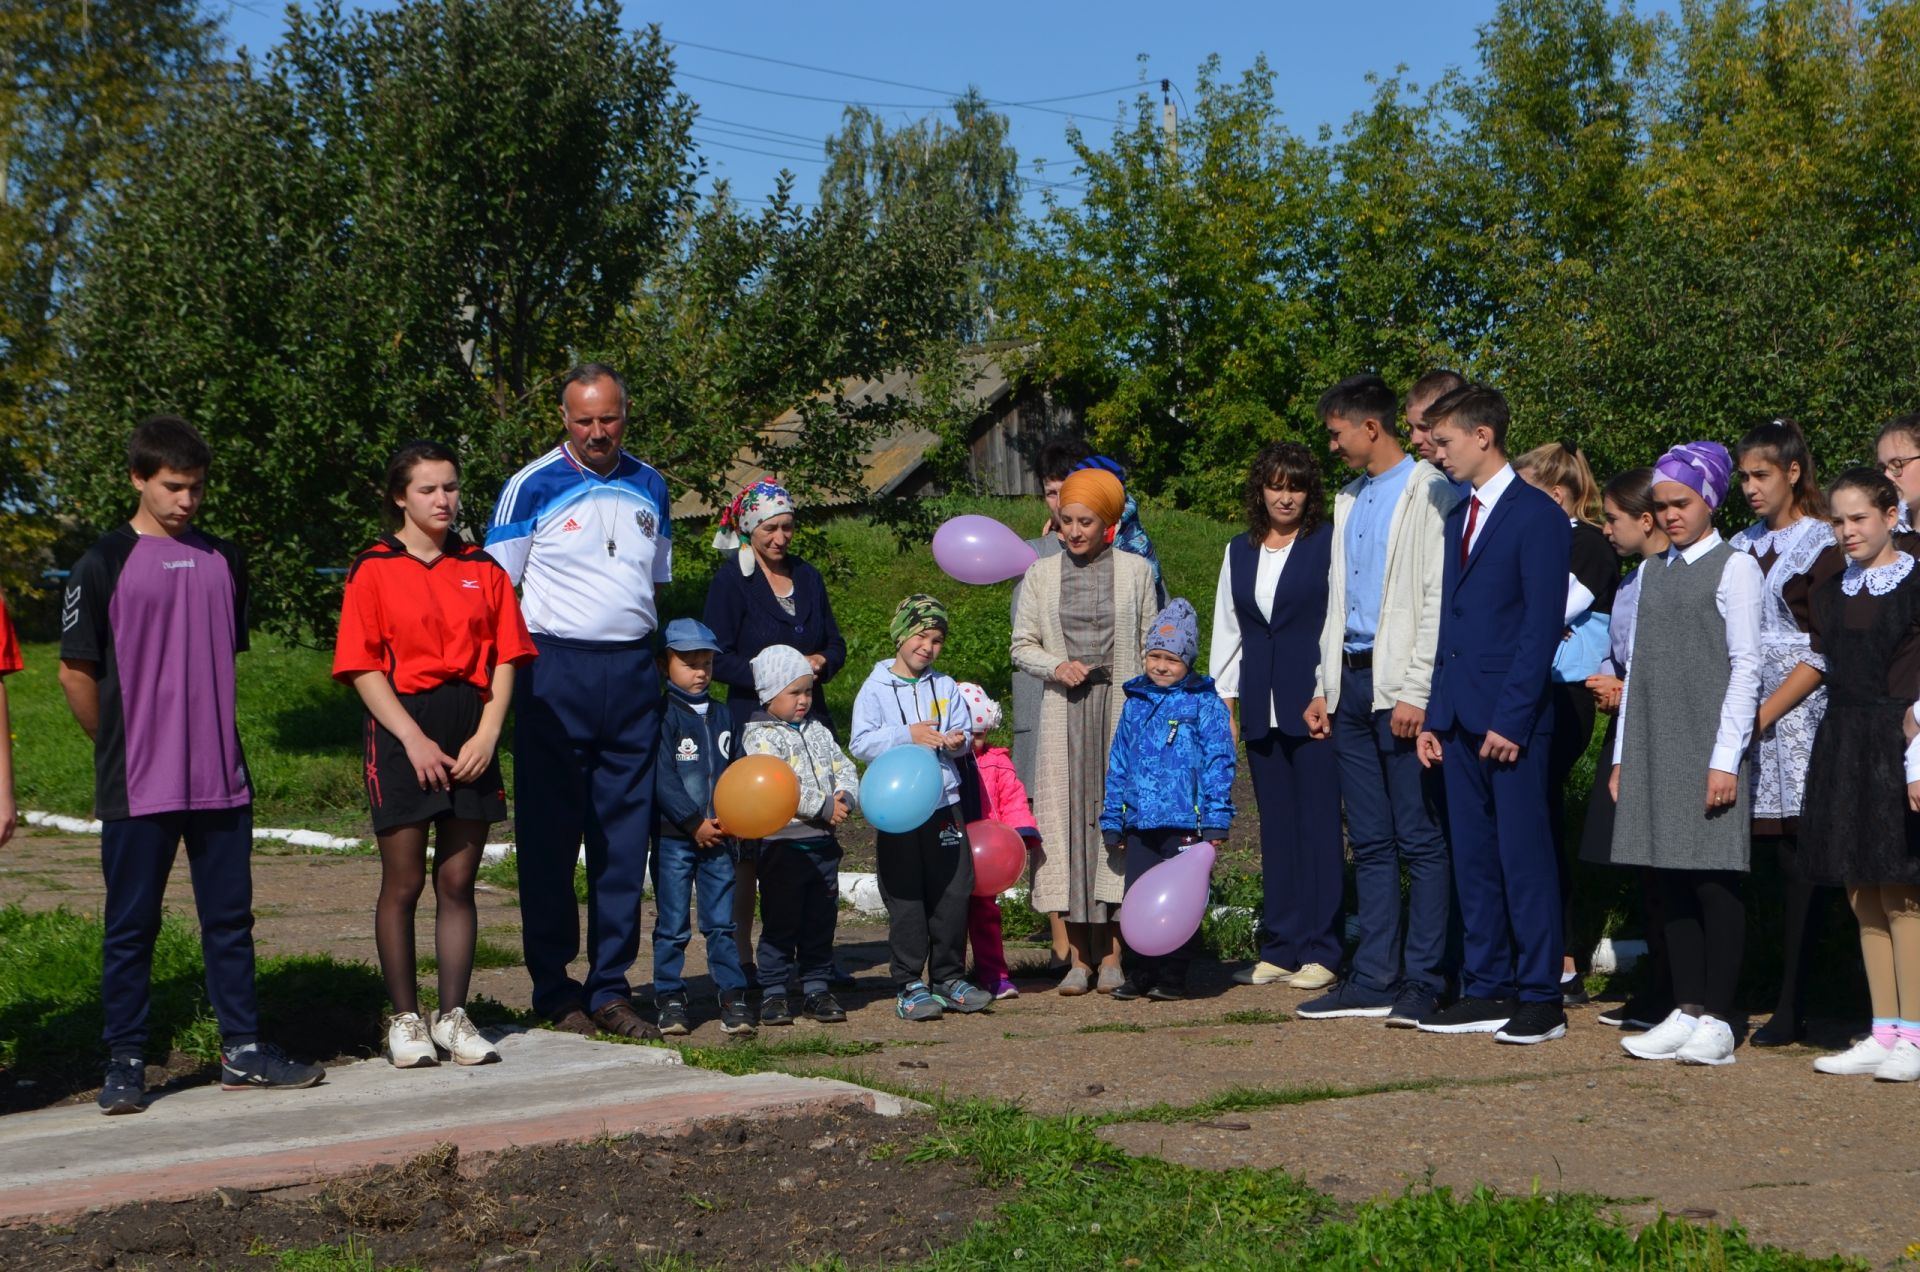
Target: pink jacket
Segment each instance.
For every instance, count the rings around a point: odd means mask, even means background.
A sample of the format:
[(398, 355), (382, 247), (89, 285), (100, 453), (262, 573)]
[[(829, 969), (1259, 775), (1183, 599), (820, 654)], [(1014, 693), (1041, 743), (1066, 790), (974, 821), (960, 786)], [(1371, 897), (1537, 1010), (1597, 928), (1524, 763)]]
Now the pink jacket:
[(1009, 753), (1005, 748), (990, 747), (975, 756), (982, 787), (984, 818), (1007, 824), (1025, 839), (1037, 840), (1039, 835), (1027, 792), (1016, 771)]

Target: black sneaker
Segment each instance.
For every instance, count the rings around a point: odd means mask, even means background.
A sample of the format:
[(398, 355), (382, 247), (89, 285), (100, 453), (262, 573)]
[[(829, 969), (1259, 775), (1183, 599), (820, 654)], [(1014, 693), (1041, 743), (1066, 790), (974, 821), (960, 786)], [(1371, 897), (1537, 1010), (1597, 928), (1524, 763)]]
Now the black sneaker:
[(1610, 1027), (1646, 1031), (1658, 1027), (1671, 1013), (1672, 1005), (1663, 1000), (1636, 995), (1621, 1004), (1601, 1011), (1596, 1018), (1597, 1022)]
[(105, 1067), (103, 1084), (97, 1104), (105, 1115), (118, 1115), (137, 1113), (144, 1110), (144, 1059), (139, 1057), (110, 1059)]
[(1784, 1014), (1776, 1013), (1762, 1026), (1752, 1031), (1747, 1039), (1749, 1046), (1762, 1047), (1779, 1047), (1792, 1045), (1804, 1039), (1807, 1031), (1805, 1021)]
[(1153, 1001), (1183, 1001), (1186, 997), (1184, 990), (1177, 985), (1161, 983), (1157, 983), (1146, 991), (1146, 997)]
[(1494, 1034), (1496, 1042), (1523, 1045), (1536, 1044), (1564, 1037), (1567, 1031), (1567, 1019), (1563, 1005), (1558, 1002), (1523, 1002), (1518, 1004), (1509, 1021)]
[(255, 1043), (222, 1051), (222, 1088), (228, 1091), (251, 1089), (293, 1089), (311, 1087), (324, 1079), (325, 1071), (321, 1066), (292, 1061), (277, 1046)]
[(1439, 1006), (1435, 995), (1419, 984), (1409, 983), (1402, 988), (1385, 1020), (1386, 1027), (1409, 1029), (1416, 1028), (1421, 1020), (1433, 1015)]
[(657, 1026), (662, 1036), (685, 1036), (690, 1032), (687, 996), (683, 993), (675, 992), (656, 999)]
[(831, 993), (823, 991), (807, 995), (803, 1004), (803, 1012), (809, 1018), (820, 1023), (841, 1023), (847, 1021), (847, 1014)]
[(1563, 1006), (1579, 1006), (1588, 1004), (1591, 1000), (1590, 996), (1585, 987), (1584, 978), (1577, 975), (1569, 979), (1565, 979), (1560, 982)]
[(720, 994), (720, 1025), (724, 1034), (751, 1037), (756, 1031), (754, 1010), (749, 1004), (746, 990), (731, 990)]
[(759, 1022), (761, 1026), (787, 1026), (792, 1024), (795, 1018), (789, 997), (783, 993), (770, 993), (763, 997), (759, 1010)]
[(1328, 1019), (1353, 1017), (1380, 1018), (1389, 1015), (1398, 997), (1393, 993), (1366, 988), (1352, 979), (1340, 981), (1328, 994), (1303, 1002), (1294, 1009), (1294, 1015), (1304, 1019)]
[(1450, 1006), (1421, 1019), (1416, 1026), (1423, 1031), (1448, 1034), (1495, 1032), (1505, 1028), (1514, 1014), (1516, 1004), (1508, 1000), (1495, 1000), (1473, 997), (1462, 997)]
[(1142, 989), (1133, 979), (1127, 978), (1110, 996), (1116, 1001), (1131, 1001), (1146, 997), (1147, 991)]

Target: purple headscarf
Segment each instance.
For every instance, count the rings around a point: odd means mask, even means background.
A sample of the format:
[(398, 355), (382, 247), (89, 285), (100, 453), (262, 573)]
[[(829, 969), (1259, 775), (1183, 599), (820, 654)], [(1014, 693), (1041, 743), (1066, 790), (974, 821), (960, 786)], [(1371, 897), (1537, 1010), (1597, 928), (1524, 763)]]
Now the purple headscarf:
[(1728, 491), (1733, 466), (1732, 459), (1726, 448), (1717, 442), (1700, 441), (1679, 444), (1667, 451), (1654, 466), (1654, 482), (1671, 481), (1684, 485), (1698, 493), (1711, 509), (1717, 509), (1724, 501)]

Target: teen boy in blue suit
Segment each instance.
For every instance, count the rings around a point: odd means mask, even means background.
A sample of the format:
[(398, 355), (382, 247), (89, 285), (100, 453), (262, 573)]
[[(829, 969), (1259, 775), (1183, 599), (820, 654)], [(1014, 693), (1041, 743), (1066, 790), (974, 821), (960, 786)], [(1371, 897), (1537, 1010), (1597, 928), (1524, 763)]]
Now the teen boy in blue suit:
[(1504, 396), (1485, 385), (1469, 384), (1436, 401), (1427, 412), (1437, 459), (1454, 480), (1471, 484), (1472, 494), (1448, 515), (1438, 648), (1426, 721), (1416, 746), (1423, 765), (1443, 764), (1456, 886), (1465, 928), (1460, 1000), (1420, 1020), (1421, 1030), (1444, 1033), (1494, 1032), (1496, 1041), (1529, 1044), (1563, 1037), (1567, 1028), (1559, 982), (1562, 940), (1558, 883), (1548, 804), (1548, 744), (1553, 727), (1548, 675), (1563, 624), (1570, 525), (1552, 499), (1518, 479), (1505, 454), (1509, 412)]

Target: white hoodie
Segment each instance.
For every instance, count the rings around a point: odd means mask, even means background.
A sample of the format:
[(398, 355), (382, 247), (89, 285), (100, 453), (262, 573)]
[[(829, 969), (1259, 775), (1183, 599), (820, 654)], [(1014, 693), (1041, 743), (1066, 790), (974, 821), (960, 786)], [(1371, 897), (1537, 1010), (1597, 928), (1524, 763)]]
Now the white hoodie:
[[(962, 735), (961, 751), (970, 747), (973, 728), (971, 712), (952, 677), (933, 669), (917, 680), (899, 676), (892, 671), (894, 658), (877, 662), (857, 695), (852, 712), (849, 750), (855, 758), (867, 764), (894, 747), (912, 744), (911, 725), (923, 722), (930, 723), (943, 733), (957, 731)], [(943, 790), (940, 808), (956, 804), (960, 797), (960, 782), (953, 751), (935, 750), (942, 766)]]

